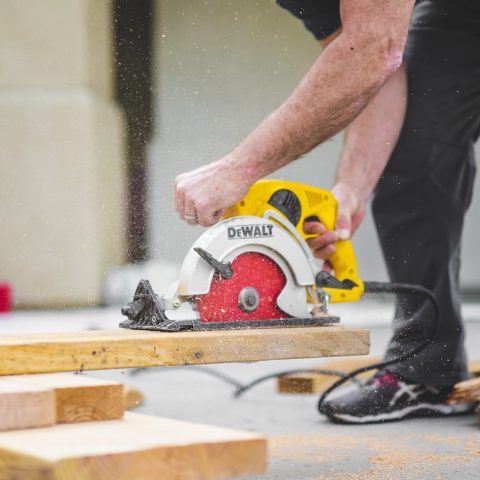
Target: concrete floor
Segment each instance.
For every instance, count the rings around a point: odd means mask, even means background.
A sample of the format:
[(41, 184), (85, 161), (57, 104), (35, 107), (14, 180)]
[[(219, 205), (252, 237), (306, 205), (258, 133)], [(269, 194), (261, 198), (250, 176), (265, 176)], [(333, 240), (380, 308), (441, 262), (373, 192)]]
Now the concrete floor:
[[(113, 379), (138, 387), (146, 395), (146, 402), (137, 412), (263, 433), (269, 437), (270, 463), (267, 475), (248, 479), (282, 480), (419, 479), (480, 479), (480, 429), (474, 415), (445, 419), (418, 419), (382, 425), (352, 426), (333, 425), (324, 420), (316, 411), (317, 396), (280, 395), (275, 392), (275, 381), (271, 380), (256, 387), (239, 399), (232, 398), (233, 387), (205, 371), (212, 368), (246, 383), (262, 375), (293, 368), (306, 368), (319, 364), (317, 359), (242, 364), (227, 364), (204, 367), (175, 367), (144, 370), (134, 375), (128, 370), (88, 372), (88, 375)], [(0, 333), (44, 331), (73, 331), (89, 328), (110, 328), (119, 322), (118, 310), (102, 310), (41, 312), (22, 312), (0, 317)], [(390, 334), (390, 328), (385, 325), (385, 319), (391, 312), (389, 305), (367, 304), (340, 308), (343, 322), (371, 328), (372, 354), (381, 354)], [(480, 314), (478, 305), (467, 305), (467, 348), (472, 359), (480, 358), (478, 347), (480, 336)]]

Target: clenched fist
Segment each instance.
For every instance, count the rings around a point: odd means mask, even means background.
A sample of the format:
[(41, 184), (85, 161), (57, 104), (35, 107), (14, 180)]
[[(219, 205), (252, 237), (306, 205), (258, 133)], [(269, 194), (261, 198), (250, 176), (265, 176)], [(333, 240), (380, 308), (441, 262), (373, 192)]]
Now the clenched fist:
[(233, 166), (228, 156), (220, 160), (179, 175), (175, 181), (175, 207), (180, 217), (191, 225), (211, 226), (221, 218), (225, 209), (233, 205), (244, 197), (247, 193), (251, 184), (244, 172)]

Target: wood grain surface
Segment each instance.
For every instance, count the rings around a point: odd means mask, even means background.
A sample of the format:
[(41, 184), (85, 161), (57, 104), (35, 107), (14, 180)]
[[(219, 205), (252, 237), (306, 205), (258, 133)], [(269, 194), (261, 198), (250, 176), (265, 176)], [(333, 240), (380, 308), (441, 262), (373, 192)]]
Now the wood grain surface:
[(298, 358), (308, 358), (368, 354), (370, 345), (368, 330), (336, 326), (280, 328), (199, 332), (184, 332), (174, 333), (125, 330), (98, 330), (73, 333), (29, 334), (6, 335), (0, 338), (0, 375), (9, 375), (122, 368), (241, 362)]
[(225, 479), (240, 475), (263, 473), (266, 469), (267, 452), (265, 439), (258, 435), (220, 428), (142, 415), (127, 413), (123, 420), (64, 425), (24, 431), (0, 433), (0, 480), (160, 480), (192, 480)]

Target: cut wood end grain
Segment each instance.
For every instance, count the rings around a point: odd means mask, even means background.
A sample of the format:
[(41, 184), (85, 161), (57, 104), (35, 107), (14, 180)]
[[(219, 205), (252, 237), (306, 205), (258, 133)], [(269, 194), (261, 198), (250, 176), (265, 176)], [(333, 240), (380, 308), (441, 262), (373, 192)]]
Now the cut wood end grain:
[(23, 375), (2, 377), (7, 380), (18, 384), (49, 389), (55, 393), (55, 402), (57, 423), (75, 423), (79, 422), (120, 419), (123, 415), (125, 410), (125, 400), (122, 384), (110, 381), (88, 377), (84, 375), (66, 374), (41, 374), (37, 375)]
[(56, 424), (56, 413), (54, 392), (48, 389), (36, 386), (20, 385), (14, 382), (4, 381), (0, 381), (0, 431), (32, 428), (49, 426)]

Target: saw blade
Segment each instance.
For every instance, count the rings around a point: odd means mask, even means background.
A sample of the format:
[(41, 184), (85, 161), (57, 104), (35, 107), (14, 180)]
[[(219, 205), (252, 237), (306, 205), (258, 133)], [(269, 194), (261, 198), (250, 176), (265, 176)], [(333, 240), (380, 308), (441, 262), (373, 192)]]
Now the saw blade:
[(233, 276), (229, 279), (224, 279), (218, 274), (214, 275), (209, 292), (203, 295), (198, 296), (196, 306), (201, 322), (224, 322), (254, 320), (272, 320), (290, 317), (277, 306), (277, 298), (285, 286), (286, 278), (281, 268), (270, 258), (260, 253), (252, 252), (246, 252), (237, 256), (232, 263)]

